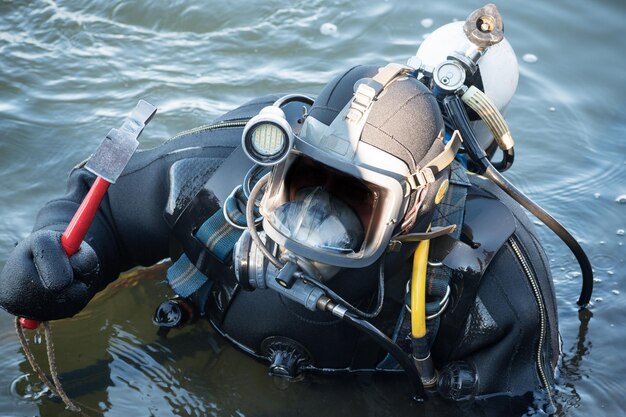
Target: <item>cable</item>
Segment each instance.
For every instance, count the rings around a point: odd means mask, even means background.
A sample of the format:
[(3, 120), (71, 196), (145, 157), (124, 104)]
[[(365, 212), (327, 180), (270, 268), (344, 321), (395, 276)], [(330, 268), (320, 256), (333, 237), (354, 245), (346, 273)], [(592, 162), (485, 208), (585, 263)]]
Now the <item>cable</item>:
[(409, 378), (410, 381), (415, 390), (416, 395), (415, 399), (421, 402), (424, 398), (424, 389), (420, 375), (414, 363), (411, 359), (401, 348), (382, 332), (370, 323), (365, 320), (355, 317), (351, 313), (347, 312), (340, 318), (371, 338), (391, 355), (403, 369)]
[(249, 198), (251, 191), (251, 183), (256, 177), (265, 167), (257, 164), (254, 164), (247, 172), (242, 183), (244, 196), (247, 198)]
[(246, 206), (246, 222), (252, 239), (262, 252), (267, 259), (278, 269), (282, 269), (284, 266), (267, 248), (259, 236), (256, 230), (256, 226), (254, 223), (254, 210), (256, 198), (261, 189), (268, 181), (270, 174), (269, 172), (258, 181), (251, 191)]
[(22, 327), (17, 316), (15, 322), (15, 328), (22, 348), (30, 365), (39, 378), (42, 383), (46, 386), (56, 395), (61, 398), (68, 410), (76, 412), (86, 416), (82, 411), (80, 407), (69, 398), (63, 389), (60, 381), (58, 377), (54, 349), (50, 327), (48, 321), (43, 321), (45, 341), (48, 361), (51, 375), (53, 382), (48, 379), (43, 371), (39, 366), (32, 353), (29, 347)]
[(492, 166), (487, 168), (484, 175), (491, 180), (510, 196), (534, 215), (551, 229), (569, 248), (576, 258), (582, 271), (582, 286), (580, 295), (577, 304), (584, 307), (589, 303), (593, 289), (593, 271), (590, 262), (583, 249), (571, 234), (555, 219), (547, 212), (540, 207), (516, 188)]
[(273, 103), (273, 106), (279, 107), (279, 108), (289, 103), (296, 101), (304, 102), (312, 106), (314, 102), (314, 99), (308, 96), (301, 94), (295, 93), (297, 94), (289, 94), (281, 97)]
[(305, 265), (301, 265), (305, 262), (299, 257), (296, 262), (305, 272), (308, 276), (308, 280), (310, 283), (326, 292), (328, 296), (336, 302), (342, 305), (355, 314), (363, 318), (374, 318), (378, 316), (382, 310), (384, 299), (384, 282), (385, 278), (384, 271), (384, 259), (385, 255), (383, 254), (379, 260), (379, 275), (378, 290), (376, 306), (372, 312), (364, 312), (351, 304), (326, 285), (316, 278), (311, 278), (313, 274), (309, 272), (309, 267)]

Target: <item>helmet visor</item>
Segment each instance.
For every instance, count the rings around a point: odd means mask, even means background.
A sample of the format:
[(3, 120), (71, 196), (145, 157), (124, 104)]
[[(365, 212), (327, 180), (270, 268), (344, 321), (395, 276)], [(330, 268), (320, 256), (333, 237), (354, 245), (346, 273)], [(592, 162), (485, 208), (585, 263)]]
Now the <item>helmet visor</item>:
[(277, 208), (271, 215), (272, 222), (280, 231), (283, 235), (311, 248), (317, 250), (348, 254), (358, 251), (363, 242), (364, 234), (364, 229), (354, 210), (339, 198), (331, 194), (322, 186), (302, 188), (296, 192), (294, 200), (286, 202)]
[(301, 154), (290, 165), (284, 177), (283, 185), (275, 189), (280, 196), (264, 200), (262, 211), (268, 224), (285, 238), (322, 255), (313, 260), (324, 261), (324, 253), (332, 255), (353, 257), (358, 258), (367, 246), (377, 237), (378, 231), (373, 227), (382, 191), (374, 185), (323, 164)]

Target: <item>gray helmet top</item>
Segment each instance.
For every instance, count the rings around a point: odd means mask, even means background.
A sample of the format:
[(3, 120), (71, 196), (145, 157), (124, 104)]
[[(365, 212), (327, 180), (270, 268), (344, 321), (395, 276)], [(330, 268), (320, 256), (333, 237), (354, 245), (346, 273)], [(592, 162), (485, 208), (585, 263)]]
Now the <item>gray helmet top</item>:
[[(438, 103), (429, 89), (414, 78), (404, 77), (397, 79), (385, 88), (372, 108), (362, 133), (361, 140), (395, 156), (404, 162), (412, 173), (437, 156), (445, 148), (442, 139), (445, 127)], [(336, 77), (324, 87), (308, 114), (323, 123), (329, 125), (353, 96), (356, 84), (361, 80), (374, 77), (379, 70), (378, 66), (360, 66), (352, 68)], [(420, 219), (418, 225), (422, 228), (427, 226), (434, 204), (435, 195), (449, 174), (449, 167), (435, 176), (436, 182), (428, 187), (425, 194), (422, 198), (423, 202), (417, 215)], [(412, 203), (416, 196), (412, 196)]]

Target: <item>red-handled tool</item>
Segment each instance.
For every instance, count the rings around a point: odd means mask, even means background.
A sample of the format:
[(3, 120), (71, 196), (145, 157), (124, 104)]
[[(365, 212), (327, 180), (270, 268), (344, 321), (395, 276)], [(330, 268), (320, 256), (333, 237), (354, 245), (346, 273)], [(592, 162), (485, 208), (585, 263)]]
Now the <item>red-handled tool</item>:
[(102, 200), (110, 184), (109, 182), (101, 177), (97, 177), (89, 191), (61, 237), (61, 243), (65, 252), (69, 257), (77, 252), (82, 242)]
[[(68, 257), (74, 255), (78, 250), (94, 218), (98, 208), (110, 184), (114, 183), (121, 174), (133, 154), (139, 145), (138, 138), (157, 110), (153, 105), (141, 99), (135, 108), (119, 129), (115, 128), (111, 129), (98, 148), (92, 155), (84, 168), (98, 176), (61, 237), (61, 244)], [(39, 321), (19, 317), (19, 323), (23, 328), (34, 329), (38, 327)]]

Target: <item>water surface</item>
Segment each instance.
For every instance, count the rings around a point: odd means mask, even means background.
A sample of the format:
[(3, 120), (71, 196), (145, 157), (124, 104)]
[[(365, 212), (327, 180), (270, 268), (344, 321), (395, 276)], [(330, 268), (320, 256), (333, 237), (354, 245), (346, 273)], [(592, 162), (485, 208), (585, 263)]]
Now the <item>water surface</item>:
[[(317, 93), (335, 74), (353, 65), (406, 61), (429, 31), (454, 19), (462, 19), (482, 3), (456, 0), (431, 2), (294, 0), (289, 2), (214, 1), (45, 1), (20, 2), (3, 0), (0, 9), (0, 268), (16, 242), (28, 235), (37, 212), (44, 202), (63, 193), (70, 167), (87, 157), (110, 128), (116, 126), (141, 97), (159, 106), (159, 113), (142, 137), (142, 148), (152, 148), (176, 133), (207, 122), (253, 97), (274, 92)], [(591, 310), (580, 315), (575, 304), (581, 283), (576, 262), (566, 248), (544, 225), (537, 226), (549, 256), (557, 291), (564, 356), (559, 379), (557, 402), (560, 416), (623, 415), (626, 366), (621, 348), (626, 342), (626, 245), (626, 236), (617, 232), (626, 228), (626, 205), (615, 201), (626, 192), (626, 50), (623, 38), (626, 5), (620, 1), (546, 1), (498, 3), (505, 22), (507, 37), (517, 52), (521, 71), (519, 89), (506, 114), (517, 143), (517, 162), (506, 176), (567, 226), (588, 252), (597, 275)], [(145, 415), (286, 416), (295, 415), (395, 416), (400, 415), (517, 415), (536, 413), (525, 405), (496, 400), (470, 405), (453, 405), (432, 401), (425, 405), (412, 404), (403, 378), (353, 379), (310, 379), (281, 391), (267, 376), (265, 367), (239, 353), (212, 332), (206, 323), (171, 333), (167, 340), (159, 339), (149, 320), (155, 306), (169, 295), (161, 267), (120, 279), (92, 301), (78, 317), (53, 323), (59, 369), (70, 397), (107, 416)], [(12, 316), (0, 312), (0, 415), (70, 415), (58, 400), (28, 392), (35, 384), (12, 327)], [(33, 345), (37, 359), (45, 361), (43, 344)]]

